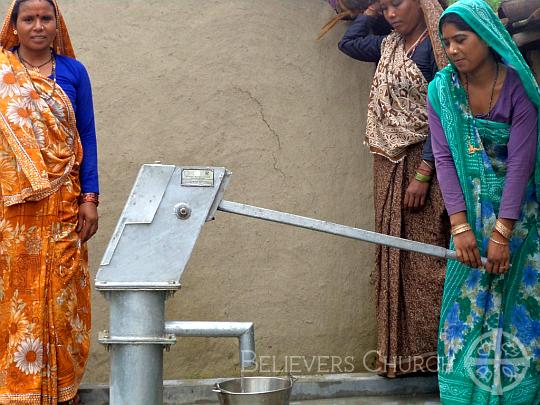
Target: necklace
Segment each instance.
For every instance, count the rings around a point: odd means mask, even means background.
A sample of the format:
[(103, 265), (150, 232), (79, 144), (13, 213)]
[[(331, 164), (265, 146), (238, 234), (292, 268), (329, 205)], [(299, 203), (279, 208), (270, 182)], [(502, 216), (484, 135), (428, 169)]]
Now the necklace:
[(427, 27), (414, 43), (410, 46), (408, 50), (406, 50), (406, 56), (410, 58), (415, 51), (419, 44), (427, 37), (428, 33)]
[(39, 90), (32, 79), (31, 75), (26, 66), (26, 61), (20, 56), (18, 48), (17, 50), (17, 56), (22, 63), (26, 73), (30, 80), (34, 89), (40, 96), (43, 99), (47, 102), (51, 100), (56, 90), (57, 81), (56, 74), (56, 60), (53, 52), (51, 49), (51, 58), (45, 63), (37, 67), (29, 64), (33, 69), (36, 73), (40, 73), (38, 68), (41, 67), (52, 61), (52, 70), (51, 74), (53, 77), (53, 86), (50, 94), (43, 94), (43, 92)]
[(30, 66), (32, 69), (33, 70), (39, 73), (41, 68), (45, 66), (51, 62), (52, 60), (53, 62), (53, 54), (51, 49), (51, 55), (49, 59), (45, 62), (39, 65), (34, 65), (29, 62), (20, 55), (19, 50), (17, 50), (17, 53), (18, 57), (23, 64), (26, 65)]
[[(466, 81), (465, 85), (465, 89), (468, 103), (468, 110), (470, 119), (472, 120), (471, 125), (469, 125), (468, 138), (468, 153), (471, 154), (482, 150), (482, 147), (475, 147), (472, 140), (473, 136), (471, 133), (471, 127), (475, 128), (474, 129), (474, 134), (476, 138), (477, 132), (475, 121), (475, 117), (472, 112), (470, 99), (469, 94), (469, 79), (467, 74), (465, 74)], [(494, 81), (492, 86), (490, 99), (488, 112), (485, 114), (487, 119), (491, 119), (491, 112), (493, 105), (493, 101), (495, 90), (499, 75), (499, 63), (496, 63), (496, 73)]]

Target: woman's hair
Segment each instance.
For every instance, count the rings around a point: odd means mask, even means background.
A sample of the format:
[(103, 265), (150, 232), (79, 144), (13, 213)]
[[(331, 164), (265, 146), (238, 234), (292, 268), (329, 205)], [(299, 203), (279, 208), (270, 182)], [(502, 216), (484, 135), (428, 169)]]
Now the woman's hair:
[[(14, 5), (11, 17), (11, 21), (13, 25), (17, 25), (16, 24), (18, 18), (20, 6), (20, 5), (24, 2), (29, 0), (17, 0)], [(45, 0), (53, 7), (55, 15), (56, 17), (57, 13), (57, 12), (55, 4), (52, 0)]]
[(458, 14), (454, 13), (448, 13), (443, 16), (440, 21), (439, 26), (442, 31), (442, 26), (445, 24), (454, 24), (459, 30), (463, 31), (467, 31), (471, 32), (476, 33), (469, 24), (466, 23)]

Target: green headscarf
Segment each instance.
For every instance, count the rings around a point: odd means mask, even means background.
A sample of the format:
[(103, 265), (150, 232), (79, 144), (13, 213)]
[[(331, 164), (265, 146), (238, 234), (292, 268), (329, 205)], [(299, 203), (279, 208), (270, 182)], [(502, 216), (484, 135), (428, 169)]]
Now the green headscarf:
[[(497, 11), (502, 1), (500, 0), (484, 0), (485, 2), (489, 4), (494, 11)], [(459, 1), (460, 0), (449, 0), (449, 5), (451, 5)]]
[[(459, 0), (443, 12), (441, 19), (446, 15), (452, 13), (456, 14), (462, 18), (476, 33), (487, 45), (500, 55), (504, 64), (515, 70), (519, 76), (522, 84), (529, 98), (540, 112), (540, 89), (532, 72), (515, 43), (508, 32), (499, 19), (484, 0)], [(451, 85), (448, 83), (441, 83), (441, 81), (448, 81), (443, 72), (448, 70), (457, 71), (454, 66), (449, 65), (438, 74), (430, 85), (430, 92), (432, 95), (435, 91), (435, 87)], [(540, 142), (538, 142), (537, 153), (537, 161), (535, 171), (535, 180), (537, 196), (540, 200)], [(540, 124), (539, 126), (539, 140), (540, 138)], [(429, 100), (432, 101), (431, 95)]]

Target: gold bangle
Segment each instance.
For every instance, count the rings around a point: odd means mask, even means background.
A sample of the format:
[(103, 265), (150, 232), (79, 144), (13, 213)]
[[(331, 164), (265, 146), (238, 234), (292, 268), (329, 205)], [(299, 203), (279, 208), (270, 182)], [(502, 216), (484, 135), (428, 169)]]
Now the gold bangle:
[(473, 230), (472, 229), (468, 223), (464, 223), (452, 227), (451, 230), (451, 234), (454, 236), (458, 235), (467, 231)]
[(512, 233), (512, 231), (507, 227), (499, 220), (497, 220), (495, 224), (495, 230), (499, 232), (504, 238), (508, 240), (511, 239)]
[(435, 168), (433, 164), (433, 163), (430, 162), (424, 159), (424, 160), (421, 161), (432, 170), (436, 169)]
[(454, 230), (458, 230), (462, 228), (470, 228), (470, 225), (466, 222), (464, 223), (459, 224), (452, 226), (452, 228), (450, 229)]
[(492, 237), (491, 237), (488, 239), (496, 244), (504, 246), (508, 246), (510, 244), (507, 242), (501, 242), (496, 240)]
[(453, 232), (451, 232), (452, 236), (455, 236), (459, 235), (468, 231), (472, 231), (472, 229), (470, 228), (463, 228), (458, 230), (457, 230)]

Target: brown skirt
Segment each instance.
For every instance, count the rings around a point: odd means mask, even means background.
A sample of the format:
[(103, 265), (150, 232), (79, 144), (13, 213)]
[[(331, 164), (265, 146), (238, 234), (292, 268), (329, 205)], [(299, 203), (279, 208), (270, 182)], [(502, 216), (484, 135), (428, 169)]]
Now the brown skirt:
[[(378, 245), (376, 252), (376, 266), (373, 279), (376, 289), (376, 307), (378, 338), (378, 351), (377, 368), (379, 373), (390, 377), (413, 372), (437, 370), (437, 334), (439, 323), (439, 315), (444, 283), (446, 260)], [(438, 182), (433, 178), (426, 204), (421, 211), (413, 212), (403, 209), (403, 201), (408, 185), (421, 161), (423, 143), (410, 146), (404, 159), (399, 163), (394, 163), (382, 156), (374, 155), (374, 194), (376, 231), (381, 233), (445, 247), (448, 247), (450, 238), (449, 232), (450, 228)]]

